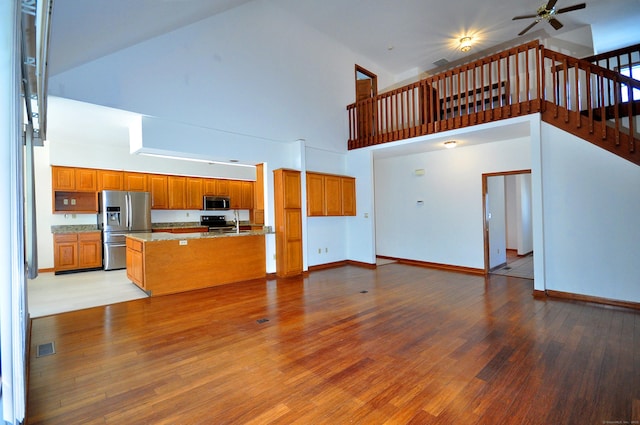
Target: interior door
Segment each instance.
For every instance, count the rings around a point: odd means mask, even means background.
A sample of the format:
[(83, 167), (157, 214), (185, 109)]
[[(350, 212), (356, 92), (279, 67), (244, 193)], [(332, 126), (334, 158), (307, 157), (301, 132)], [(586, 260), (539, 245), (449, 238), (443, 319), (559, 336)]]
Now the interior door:
[(356, 80), (356, 94), (358, 125), (358, 138), (368, 137), (373, 135), (373, 110), (371, 102), (363, 102), (373, 97), (373, 80), (370, 78)]

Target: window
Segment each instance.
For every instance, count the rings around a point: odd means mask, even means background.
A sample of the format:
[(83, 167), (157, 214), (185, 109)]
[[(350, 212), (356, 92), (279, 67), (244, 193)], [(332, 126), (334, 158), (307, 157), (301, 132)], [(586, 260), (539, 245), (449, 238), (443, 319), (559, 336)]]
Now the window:
[[(630, 77), (636, 80), (640, 80), (640, 63), (638, 63), (633, 65), (620, 68), (620, 73), (625, 76)], [(621, 102), (629, 102), (629, 91), (627, 85), (621, 84)], [(633, 100), (640, 100), (640, 89), (633, 88)]]

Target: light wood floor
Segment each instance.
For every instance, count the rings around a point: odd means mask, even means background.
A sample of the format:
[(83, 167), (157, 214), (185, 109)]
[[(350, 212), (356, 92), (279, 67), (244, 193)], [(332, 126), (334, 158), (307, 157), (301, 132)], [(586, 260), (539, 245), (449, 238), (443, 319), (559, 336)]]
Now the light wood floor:
[(35, 279), (27, 281), (29, 315), (32, 318), (106, 305), (147, 297), (147, 294), (129, 280), (126, 275), (126, 270), (82, 272), (56, 275), (52, 272), (40, 273)]
[[(28, 407), (28, 424), (347, 424), (578, 424), (629, 423), (640, 418), (640, 312), (574, 301), (533, 299), (531, 280), (495, 275), (486, 280), (482, 277), (389, 263), (375, 270), (347, 267), (318, 271), (303, 279), (246, 282), (187, 293), (140, 300), (33, 319)], [(54, 341), (57, 354), (35, 358), (36, 345)]]

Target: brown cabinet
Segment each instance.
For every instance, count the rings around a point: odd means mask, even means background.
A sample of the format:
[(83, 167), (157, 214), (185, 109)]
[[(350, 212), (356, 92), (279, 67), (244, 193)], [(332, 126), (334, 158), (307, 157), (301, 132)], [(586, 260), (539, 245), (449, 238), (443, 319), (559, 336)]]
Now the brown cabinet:
[(254, 183), (250, 181), (231, 180), (229, 183), (229, 189), (230, 205), (231, 209), (253, 209), (253, 191)]
[(307, 202), (307, 216), (351, 216), (355, 215), (355, 178), (351, 177), (319, 173), (311, 172), (306, 172)]
[(145, 290), (144, 271), (144, 244), (139, 241), (128, 238), (126, 240), (126, 269), (127, 277), (141, 288)]
[(52, 166), (52, 190), (64, 190), (68, 191), (75, 190), (75, 169), (70, 167), (64, 167)]
[(98, 191), (109, 190), (123, 190), (124, 186), (124, 171), (106, 170), (97, 170), (98, 184)]
[[(254, 182), (200, 177), (193, 177), (136, 172), (57, 166), (52, 166), (52, 209), (54, 213), (98, 213), (98, 195), (100, 191), (109, 190), (143, 191), (151, 193), (152, 209), (202, 210), (203, 195), (215, 195), (231, 197), (231, 208), (253, 210), (255, 201)], [(262, 221), (264, 216), (263, 193), (260, 197), (262, 206), (258, 214)]]
[(253, 216), (251, 221), (256, 224), (264, 224), (264, 178), (263, 174), (264, 170), (264, 165), (259, 163), (256, 167), (256, 180), (254, 184), (253, 193), (254, 200), (252, 212)]
[(91, 169), (68, 167), (52, 166), (52, 211), (55, 213), (93, 213), (97, 212), (97, 170)]
[(148, 187), (151, 194), (151, 209), (166, 209), (169, 207), (168, 192), (167, 175), (150, 174), (146, 177), (148, 177)]
[(203, 207), (204, 183), (206, 179), (190, 177), (186, 179), (186, 209), (195, 210), (201, 210)]
[(351, 177), (342, 177), (342, 212), (344, 216), (356, 216), (356, 182), (355, 178)]
[(54, 234), (54, 271), (56, 273), (74, 270), (91, 269), (102, 268), (102, 253), (101, 232), (84, 232), (82, 233), (74, 233)]
[(146, 173), (130, 172), (124, 171), (124, 186), (123, 190), (132, 191), (148, 191), (148, 177)]
[(321, 216), (325, 215), (324, 210), (325, 206), (324, 183), (324, 179), (322, 174), (306, 172), (307, 203), (307, 216)]
[(55, 192), (56, 190), (67, 191), (97, 191), (97, 173), (95, 169), (68, 167), (52, 166), (52, 188)]
[(176, 176), (167, 176), (168, 200), (168, 209), (180, 209), (182, 210), (186, 208), (186, 177)]
[(206, 178), (208, 179), (203, 179), (203, 195), (216, 195), (217, 193), (217, 179), (210, 179)]
[(274, 185), (276, 237), (276, 274), (280, 277), (296, 276), (302, 273), (303, 269), (301, 191), (300, 172), (295, 170), (279, 169), (274, 171)]

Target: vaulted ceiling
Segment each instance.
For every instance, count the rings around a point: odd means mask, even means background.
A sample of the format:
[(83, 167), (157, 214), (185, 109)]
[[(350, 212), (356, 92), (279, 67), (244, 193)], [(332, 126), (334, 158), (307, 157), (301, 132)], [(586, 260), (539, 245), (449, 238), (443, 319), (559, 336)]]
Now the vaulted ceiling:
[[(415, 74), (435, 68), (434, 62), (444, 59), (449, 62), (461, 61), (465, 56), (507, 45), (519, 44), (532, 38), (543, 38), (570, 33), (578, 28), (589, 26), (593, 36), (593, 46), (596, 52), (609, 50), (640, 42), (640, 0), (585, 0), (586, 8), (558, 15), (564, 26), (556, 32), (546, 20), (539, 23), (523, 36), (518, 37), (518, 33), (535, 20), (512, 20), (513, 16), (534, 14), (544, 2), (532, 0), (485, 0), (481, 2), (466, 0), (163, 0), (56, 0), (54, 4), (49, 62), (50, 76), (56, 74), (149, 39), (237, 7), (250, 7), (252, 2), (262, 1), (286, 12), (370, 60), (394, 75)], [(458, 49), (461, 36), (472, 36), (475, 45), (468, 54)], [(556, 9), (571, 6), (583, 0), (557, 0)]]

